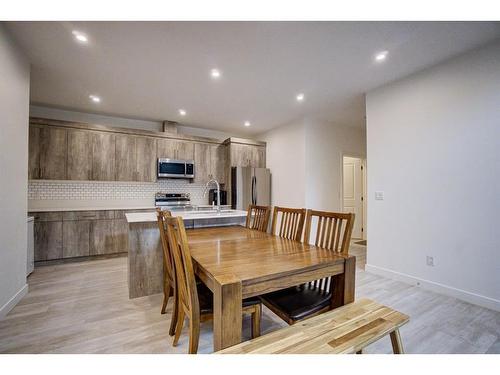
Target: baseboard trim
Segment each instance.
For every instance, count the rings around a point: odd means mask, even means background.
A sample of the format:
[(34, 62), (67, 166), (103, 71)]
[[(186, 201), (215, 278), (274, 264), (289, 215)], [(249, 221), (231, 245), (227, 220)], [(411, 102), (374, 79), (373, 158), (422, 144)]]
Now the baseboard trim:
[(366, 264), (365, 269), (367, 272), (382, 276), (399, 281), (405, 282), (409, 284), (421, 287), (425, 289), (449, 296), (477, 305), (497, 311), (500, 311), (500, 300), (469, 292), (442, 284), (405, 274), (381, 267), (368, 264)]
[(4, 318), (17, 304), (27, 293), (28, 291), (28, 284), (25, 284), (11, 299), (0, 308), (0, 319)]

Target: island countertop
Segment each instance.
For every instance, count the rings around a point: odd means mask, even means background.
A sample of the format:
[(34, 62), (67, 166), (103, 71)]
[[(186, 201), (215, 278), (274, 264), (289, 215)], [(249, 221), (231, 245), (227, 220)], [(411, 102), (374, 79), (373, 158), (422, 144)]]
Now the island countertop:
[[(222, 212), (210, 211), (201, 211), (184, 211), (172, 212), (172, 216), (179, 216), (186, 220), (197, 220), (212, 219), (235, 218), (247, 217), (247, 212), (242, 210), (222, 210)], [(155, 212), (145, 212), (141, 213), (129, 213), (125, 214), (128, 223), (133, 223), (156, 222), (157, 220)]]

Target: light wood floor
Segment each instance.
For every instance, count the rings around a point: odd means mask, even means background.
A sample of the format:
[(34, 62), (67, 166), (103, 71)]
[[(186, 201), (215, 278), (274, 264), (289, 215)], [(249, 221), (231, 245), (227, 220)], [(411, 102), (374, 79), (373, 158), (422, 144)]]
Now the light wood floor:
[[(170, 321), (171, 303), (167, 315), (160, 315), (162, 296), (158, 295), (129, 300), (127, 289), (127, 258), (116, 258), (37, 267), (29, 279), (29, 292), (22, 300), (0, 323), (0, 353), (187, 353), (187, 334), (182, 334), (178, 348), (171, 347), (171, 339), (167, 333)], [(369, 274), (363, 271), (365, 247), (353, 247), (352, 252), (359, 257), (357, 275), (357, 297), (367, 297), (388, 305), (409, 315), (412, 321), (401, 330), (404, 345), (407, 353), (500, 353), (500, 313), (489, 310), (381, 277)], [(211, 322), (202, 323), (199, 353), (212, 353)], [(286, 326), (283, 322), (265, 308), (262, 325), (264, 333)], [(366, 348), (366, 353), (390, 353), (392, 348), (388, 337)], [(250, 319), (245, 318), (243, 337), (248, 338), (250, 334)]]

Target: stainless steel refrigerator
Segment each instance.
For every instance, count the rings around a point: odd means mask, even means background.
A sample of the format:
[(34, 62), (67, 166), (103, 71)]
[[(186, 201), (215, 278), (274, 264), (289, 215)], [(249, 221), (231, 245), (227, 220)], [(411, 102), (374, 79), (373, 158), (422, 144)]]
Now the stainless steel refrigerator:
[(233, 209), (247, 210), (249, 204), (269, 206), (271, 202), (271, 174), (269, 169), (265, 168), (241, 167), (231, 167), (231, 205)]

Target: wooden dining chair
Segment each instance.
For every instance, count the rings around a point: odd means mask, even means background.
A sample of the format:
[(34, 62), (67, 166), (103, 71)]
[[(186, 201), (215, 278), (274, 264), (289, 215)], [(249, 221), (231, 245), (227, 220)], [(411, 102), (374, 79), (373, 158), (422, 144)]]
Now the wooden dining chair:
[(271, 209), (269, 206), (265, 206), (249, 205), (247, 210), (246, 227), (250, 229), (258, 230), (263, 232), (267, 232)]
[(172, 253), (170, 250), (168, 240), (165, 219), (172, 216), (170, 211), (163, 211), (157, 207), (156, 211), (163, 256), (163, 302), (161, 310), (161, 314), (165, 314), (167, 305), (170, 297), (172, 296), (174, 303), (170, 328), (169, 331), (169, 335), (173, 337), (175, 330), (178, 304), (177, 301), (175, 280), (174, 261)]
[[(335, 287), (333, 276), (322, 279), (312, 281), (301, 285), (270, 293), (260, 296), (262, 302), (271, 310), (290, 325), (307, 318), (332, 309), (333, 291)], [(349, 250), (352, 229), (354, 221), (354, 213), (341, 213), (307, 210), (304, 243), (309, 244), (312, 240), (314, 245), (342, 255), (347, 255)], [(314, 231), (313, 218), (316, 227)], [(314, 232), (314, 238), (310, 238)]]
[(272, 227), (271, 234), (281, 237), (301, 242), (303, 233), (304, 223), (306, 213), (306, 209), (302, 208), (298, 209), (281, 207), (275, 206), (273, 212)]
[[(193, 354), (197, 353), (200, 333), (200, 322), (213, 318), (213, 295), (209, 289), (202, 283), (196, 282), (192, 260), (185, 229), (182, 218), (178, 217), (167, 217), (165, 219), (169, 244), (174, 258), (178, 304), (177, 315), (173, 346), (177, 346), (186, 316), (189, 321), (189, 353)], [(242, 314), (252, 314), (252, 338), (260, 336), (261, 304), (258, 297), (243, 299)]]

